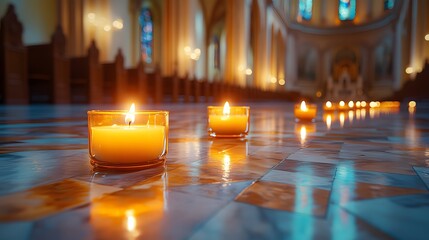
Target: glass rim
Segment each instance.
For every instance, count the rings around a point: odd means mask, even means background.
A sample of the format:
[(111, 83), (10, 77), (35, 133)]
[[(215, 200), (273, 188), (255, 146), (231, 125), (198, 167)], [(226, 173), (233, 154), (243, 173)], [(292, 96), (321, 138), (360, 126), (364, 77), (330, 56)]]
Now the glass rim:
[[(248, 106), (230, 106), (230, 109), (234, 108), (238, 108), (249, 109), (251, 108)], [(213, 108), (219, 108), (223, 109), (225, 107), (223, 106), (207, 106), (208, 109)]]
[[(110, 115), (125, 114), (129, 113), (129, 110), (90, 110), (86, 112), (89, 115), (102, 115), (102, 114), (106, 115)], [(133, 113), (133, 114), (140, 115), (156, 115), (154, 114), (168, 115), (169, 113), (169, 111), (161, 110), (138, 110)]]

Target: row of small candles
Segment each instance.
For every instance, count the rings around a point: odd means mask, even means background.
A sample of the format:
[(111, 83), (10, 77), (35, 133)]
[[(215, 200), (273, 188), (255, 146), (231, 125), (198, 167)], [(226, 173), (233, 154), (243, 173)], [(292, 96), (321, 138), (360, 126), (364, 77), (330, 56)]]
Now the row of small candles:
[[(168, 151), (169, 111), (136, 111), (133, 103), (128, 111), (102, 111), (96, 110), (88, 111), (89, 152), (91, 164), (96, 168), (113, 169), (135, 169), (146, 168), (154, 166), (163, 165)], [(208, 134), (212, 137), (230, 137), (243, 138), (248, 134), (250, 125), (249, 119), (250, 111), (250, 107), (246, 106), (230, 106), (227, 101), (223, 106), (208, 106), (207, 109)], [(368, 104), (364, 101), (359, 101), (355, 103), (351, 101), (346, 104), (343, 100), (337, 104), (327, 101), (323, 108), (325, 111), (346, 110), (369, 107), (373, 108), (378, 107), (383, 107), (394, 108), (399, 107), (399, 102), (371, 102)], [(317, 114), (317, 106), (314, 104), (307, 104), (304, 100), (300, 104), (296, 104), (294, 110), (295, 118), (300, 121), (314, 121)], [(415, 106), (415, 103), (410, 102), (410, 106)]]

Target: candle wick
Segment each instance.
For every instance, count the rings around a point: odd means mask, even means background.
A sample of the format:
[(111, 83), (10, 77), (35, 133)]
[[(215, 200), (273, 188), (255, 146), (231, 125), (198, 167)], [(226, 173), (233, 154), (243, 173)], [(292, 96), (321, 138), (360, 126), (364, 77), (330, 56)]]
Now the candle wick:
[(131, 121), (129, 121), (129, 128), (131, 124)]

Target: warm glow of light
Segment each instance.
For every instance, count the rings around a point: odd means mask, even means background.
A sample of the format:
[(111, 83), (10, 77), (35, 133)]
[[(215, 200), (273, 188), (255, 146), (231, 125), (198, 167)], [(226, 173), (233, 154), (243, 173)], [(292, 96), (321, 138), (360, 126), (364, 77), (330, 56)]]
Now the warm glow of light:
[(365, 101), (361, 101), (361, 107), (365, 108), (367, 104)]
[(425, 40), (428, 41), (429, 41), (429, 34), (426, 34), (425, 36)]
[(93, 12), (89, 13), (88, 13), (87, 17), (91, 20), (95, 20), (95, 13), (91, 13)]
[(409, 107), (408, 110), (410, 114), (414, 114), (415, 110), (415, 108), (413, 107)]
[(194, 51), (195, 54), (200, 55), (201, 54), (201, 50), (198, 48), (197, 47)]
[(248, 67), (245, 71), (246, 76), (247, 75), (251, 75), (252, 74), (252, 70), (249, 68)]
[(332, 108), (332, 103), (329, 101), (328, 100), (325, 104), (326, 107), (328, 108)]
[(276, 83), (277, 81), (278, 80), (274, 77), (270, 77), (272, 78), (270, 79), (271, 83)]
[(349, 122), (352, 123), (354, 119), (354, 111), (349, 111), (348, 114)]
[(344, 107), (345, 106), (345, 102), (344, 101), (340, 101), (339, 104), (340, 107)]
[(223, 158), (223, 162), (222, 166), (223, 170), (223, 176), (222, 174), (223, 180), (228, 181), (229, 177), (230, 169), (231, 171), (231, 160), (229, 155), (228, 154), (224, 154)]
[(317, 91), (316, 93), (316, 97), (320, 97), (319, 98), (322, 96), (322, 92), (321, 91)]
[(117, 19), (115, 20), (114, 20), (112, 24), (114, 28), (118, 29), (122, 29), (123, 27), (123, 23), (121, 19)]
[(405, 70), (406, 73), (409, 74), (413, 73), (414, 71), (413, 67), (407, 67)]
[(344, 125), (345, 120), (345, 116), (344, 112), (340, 112), (339, 118), (340, 122), (340, 126), (343, 127)]
[(184, 49), (185, 52), (188, 56), (191, 52), (191, 47), (189, 46), (185, 46)]
[(330, 127), (331, 129), (332, 117), (329, 113), (326, 117), (326, 124), (329, 131)]
[(105, 25), (103, 29), (105, 29), (103, 30), (107, 32), (111, 30), (111, 26), (109, 25)]
[(284, 79), (281, 79), (280, 78), (279, 83), (281, 86), (285, 85), (285, 80)]
[(366, 117), (366, 109), (361, 109), (360, 113), (361, 112), (362, 119), (365, 119)]
[(360, 108), (361, 106), (361, 102), (359, 101), (357, 101), (355, 105), (356, 105), (357, 108)]
[(351, 108), (355, 107), (354, 106), (354, 102), (353, 101), (349, 101), (348, 103), (348, 107)]
[(134, 215), (134, 211), (132, 210), (128, 210), (126, 211), (127, 225), (127, 230), (130, 232), (132, 232), (136, 230), (136, 219)]
[(382, 104), (378, 101), (375, 102), (376, 107), (380, 107), (381, 105)]
[(372, 108), (375, 108), (377, 105), (377, 103), (373, 101), (371, 101), (369, 105), (371, 109)]
[(125, 123), (129, 125), (133, 123), (134, 123), (135, 119), (135, 105), (133, 102), (128, 113), (126, 114), (125, 119)]
[(408, 104), (409, 107), (412, 108), (416, 107), (416, 102), (414, 101), (410, 101)]
[(308, 111), (308, 109), (306, 105), (305, 101), (302, 101), (300, 107), (301, 111)]
[(305, 126), (301, 126), (300, 131), (301, 145), (302, 145), (304, 144), (306, 139), (307, 131)]
[(227, 100), (224, 105), (223, 111), (223, 115), (230, 115), (230, 106)]
[(356, 119), (359, 120), (361, 119), (361, 111), (360, 110), (356, 110), (355, 115), (356, 113)]

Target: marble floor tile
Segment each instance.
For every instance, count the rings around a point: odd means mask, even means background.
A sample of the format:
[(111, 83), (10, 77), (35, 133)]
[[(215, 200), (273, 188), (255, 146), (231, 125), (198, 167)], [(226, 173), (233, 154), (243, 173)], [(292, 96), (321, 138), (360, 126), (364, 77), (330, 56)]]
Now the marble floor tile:
[(426, 239), (429, 233), (429, 229), (427, 223), (427, 217), (429, 213), (429, 194), (420, 194), (416, 195), (410, 195), (387, 198), (382, 198), (359, 201), (351, 202), (345, 205), (346, 210), (363, 219), (369, 223), (385, 232), (387, 232), (397, 239)]
[(262, 177), (262, 181), (278, 182), (279, 183), (292, 184), (296, 186), (303, 186), (317, 188), (326, 190), (330, 190), (332, 186), (333, 179), (333, 175), (330, 177), (325, 177), (313, 176), (311, 171), (293, 172), (284, 171), (276, 170), (272, 170)]
[(273, 209), (319, 216), (324, 216), (328, 204), (330, 191), (306, 186), (298, 186), (290, 184), (283, 184), (274, 182), (262, 181), (257, 181), (237, 196), (236, 201)]
[(121, 190), (118, 188), (100, 185), (95, 183), (88, 183), (71, 179), (66, 179), (62, 181), (36, 187), (23, 192), (14, 193), (6, 196), (0, 197), (0, 222), (34, 220), (88, 203), (92, 199), (97, 198), (105, 194)]

